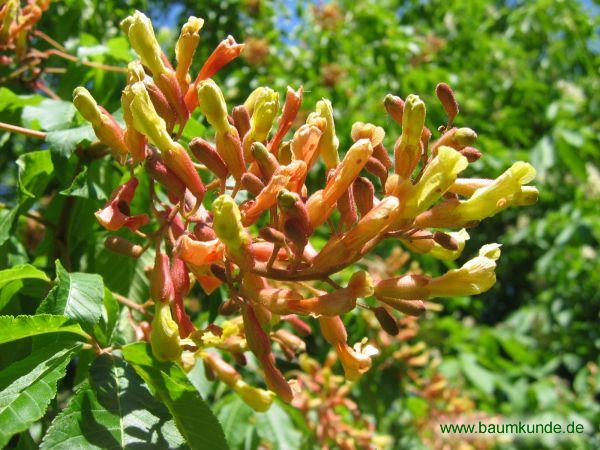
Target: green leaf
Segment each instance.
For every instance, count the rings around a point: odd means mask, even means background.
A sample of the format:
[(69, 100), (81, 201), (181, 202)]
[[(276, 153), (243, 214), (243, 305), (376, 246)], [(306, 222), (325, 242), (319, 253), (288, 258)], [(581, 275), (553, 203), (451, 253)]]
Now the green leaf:
[(159, 362), (153, 356), (149, 344), (143, 343), (135, 343), (123, 347), (123, 354), (125, 358), (148, 385), (155, 396), (165, 404), (171, 413), (180, 431), (191, 448), (218, 450), (228, 448), (222, 428), (215, 416), (190, 382), (181, 368), (170, 362)]
[(495, 378), (494, 373), (489, 371), (480, 365), (473, 354), (462, 354), (459, 356), (461, 369), (467, 379), (476, 387), (488, 395), (492, 395), (494, 390), (495, 382)]
[(57, 259), (56, 264), (56, 285), (40, 305), (37, 312), (67, 316), (77, 321), (85, 330), (92, 330), (99, 320), (102, 313), (102, 304), (104, 296), (104, 287), (102, 279), (99, 275), (82, 273), (68, 273)]
[(82, 126), (58, 131), (51, 131), (47, 133), (46, 140), (51, 150), (68, 157), (70, 156), (79, 144), (86, 143), (91, 143), (97, 140), (95, 134), (91, 125), (87, 124)]
[(101, 316), (99, 322), (94, 329), (93, 333), (96, 339), (104, 348), (114, 342), (114, 334), (120, 314), (120, 308), (119, 304), (111, 292), (105, 287)]
[(51, 333), (66, 333), (75, 334), (85, 339), (90, 338), (81, 328), (81, 326), (68, 317), (46, 314), (39, 314), (35, 316), (0, 316), (0, 344), (34, 336)]
[(231, 394), (221, 399), (216, 407), (216, 413), (230, 444), (231, 448), (242, 448), (248, 444), (247, 439), (252, 438), (249, 429), (255, 430), (263, 442), (270, 443), (272, 448), (284, 450), (290, 450), (299, 448), (302, 437), (286, 410), (277, 402), (273, 403), (267, 412), (258, 413), (253, 410), (237, 395)]
[(29, 264), (20, 264), (22, 265), (15, 266), (11, 268), (0, 271), (0, 289), (7, 285), (9, 283), (16, 280), (27, 279), (37, 279), (45, 281), (50, 282), (50, 280), (44, 272)]
[(72, 120), (75, 114), (75, 108), (72, 103), (61, 100), (46, 99), (35, 106), (25, 106), (22, 113), (22, 119), (26, 127), (32, 128), (38, 126), (45, 131), (50, 131), (63, 129), (68, 127)]
[(106, 449), (139, 448), (149, 449), (186, 448), (184, 441), (166, 407), (154, 399), (133, 368), (120, 357), (119, 352), (102, 355), (95, 360), (90, 368), (89, 383), (84, 383), (70, 403), (55, 419), (43, 439), (40, 449), (61, 449), (65, 448)]
[(102, 191), (97, 184), (93, 182), (89, 175), (87, 166), (84, 166), (81, 172), (76, 175), (69, 187), (59, 192), (61, 195), (95, 199), (106, 199), (106, 195)]
[(24, 197), (29, 197), (34, 198), (40, 196), (44, 191), (53, 175), (54, 166), (51, 158), (51, 154), (49, 150), (41, 150), (23, 154), (17, 159), (19, 188), (21, 193)]
[(1, 216), (0, 219), (0, 247), (10, 238), (12, 229), (16, 219), (18, 217), (20, 208), (17, 206), (8, 211), (0, 211)]
[(28, 429), (31, 424), (43, 416), (51, 400), (55, 397), (57, 389), (57, 383), (65, 374), (67, 366), (80, 344), (63, 342), (64, 346), (59, 347), (53, 342), (45, 346), (38, 348), (27, 357), (14, 363), (0, 373), (0, 424), (0, 447), (6, 445), (12, 435)]

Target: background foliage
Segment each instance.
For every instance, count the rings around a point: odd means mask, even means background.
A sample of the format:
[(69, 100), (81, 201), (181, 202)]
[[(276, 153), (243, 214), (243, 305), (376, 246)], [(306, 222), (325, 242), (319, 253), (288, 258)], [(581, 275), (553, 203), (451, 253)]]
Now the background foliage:
[[(172, 50), (181, 23), (191, 14), (206, 18), (200, 53), (205, 57), (227, 33), (247, 43), (245, 56), (217, 75), (229, 100), (239, 102), (256, 86), (266, 84), (283, 93), (286, 86), (305, 86), (304, 115), (323, 96), (333, 101), (341, 150), (349, 147), (351, 124), (358, 120), (376, 123), (387, 129), (386, 144), (390, 148), (400, 131), (383, 111), (383, 95), (418, 93), (428, 104), (428, 124), (433, 130), (444, 121), (442, 107), (435, 102), (434, 86), (442, 81), (452, 85), (462, 109), (456, 123), (476, 129), (483, 158), (475, 165), (478, 172), (492, 176), (517, 159), (529, 160), (537, 169), (540, 200), (535, 206), (505, 213), (483, 223), (468, 244), (472, 250), (491, 240), (505, 245), (495, 288), (477, 299), (459, 298), (444, 301), (443, 310), (420, 317), (416, 336), (388, 344), (380, 357), (381, 370), (373, 370), (352, 388), (352, 396), (364, 415), (373, 421), (378, 434), (391, 436), (394, 449), (435, 445), (434, 413), (448, 406), (423, 394), (424, 384), (440, 373), (454, 390), (452, 398), (468, 398), (471, 410), (489, 416), (584, 424), (586, 432), (566, 440), (552, 434), (493, 444), (501, 448), (600, 448), (599, 420), (600, 278), (599, 250), (600, 150), (598, 8), (575, 0), (490, 1), (397, 1), (387, 0), (316, 2), (237, 0), (192, 2), (71, 0), (51, 5), (38, 27), (80, 58), (123, 67), (131, 56), (126, 40), (118, 32), (118, 21), (138, 7), (163, 26), (159, 35), (165, 50)], [(0, 133), (0, 312), (4, 315), (44, 313), (33, 321), (0, 319), (0, 444), (35, 449), (44, 433), (43, 448), (59, 448), (66, 432), (101, 447), (145, 442), (159, 448), (197, 442), (210, 423), (189, 423), (186, 411), (207, 409), (206, 398), (219, 420), (231, 447), (255, 448), (267, 442), (274, 449), (318, 446), (304, 417), (281, 404), (250, 421), (250, 412), (221, 386), (208, 383), (197, 369), (186, 380), (183, 371), (152, 365), (142, 344), (127, 344), (120, 354), (96, 358), (78, 342), (90, 331), (108, 343), (126, 344), (135, 340), (125, 312), (111, 293), (124, 295), (141, 303), (147, 299), (147, 283), (143, 271), (152, 255), (136, 263), (107, 254), (101, 246), (105, 235), (92, 216), (124, 173), (104, 161), (78, 156), (78, 145), (93, 138), (68, 101), (75, 86), (86, 84), (109, 110), (117, 110), (124, 76), (57, 59), (51, 65), (66, 68), (65, 73), (46, 76), (46, 81), (63, 101), (49, 99), (20, 82), (5, 80), (0, 90), (0, 121), (48, 132), (45, 141)], [(196, 290), (197, 323), (208, 321), (221, 298), (201, 298)], [(356, 337), (378, 335), (362, 314), (347, 318)], [(397, 355), (399, 350), (422, 343), (428, 363), (419, 365)], [(321, 362), (325, 356), (323, 342), (309, 340), (309, 351)], [(135, 423), (158, 424), (153, 436), (139, 436)], [(144, 409), (120, 410), (119, 395), (127, 396), (132, 405), (144, 405)], [(427, 258), (416, 261), (432, 273), (444, 270)], [(87, 423), (105, 423), (92, 441)], [(35, 398), (24, 398), (24, 388), (36, 385)], [(395, 251), (387, 247), (379, 257), (389, 262)], [(182, 392), (167, 392), (177, 379)], [(154, 401), (141, 379), (163, 403)], [(197, 121), (192, 136), (205, 130)], [(39, 338), (40, 329), (53, 338)], [(16, 416), (11, 405), (26, 413)], [(184, 395), (185, 401), (165, 401)]]

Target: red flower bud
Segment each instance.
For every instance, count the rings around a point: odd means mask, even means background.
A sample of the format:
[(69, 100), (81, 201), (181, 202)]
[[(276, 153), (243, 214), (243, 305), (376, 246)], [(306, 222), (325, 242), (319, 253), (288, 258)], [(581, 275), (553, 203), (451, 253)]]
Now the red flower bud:
[(170, 303), (174, 297), (174, 289), (169, 264), (169, 259), (167, 255), (163, 253), (157, 252), (155, 259), (155, 264), (150, 276), (150, 290), (151, 298), (156, 302)]
[(250, 116), (247, 110), (244, 105), (240, 105), (234, 107), (232, 111), (233, 124), (237, 130), (239, 135), (241, 139), (246, 135), (250, 128)]
[(119, 254), (133, 258), (138, 258), (143, 252), (143, 248), (139, 245), (135, 244), (128, 240), (122, 237), (118, 236), (110, 236), (105, 239), (104, 245), (106, 249), (115, 253)]
[(224, 160), (221, 157), (214, 146), (204, 139), (197, 137), (192, 140), (189, 145), (190, 150), (196, 159), (202, 163), (219, 178), (226, 179), (228, 174), (228, 170)]
[(184, 198), (185, 190), (186, 188), (184, 184), (163, 162), (161, 158), (157, 154), (153, 154), (145, 161), (145, 168), (150, 176), (164, 187), (166, 188), (169, 199), (172, 203), (177, 203)]

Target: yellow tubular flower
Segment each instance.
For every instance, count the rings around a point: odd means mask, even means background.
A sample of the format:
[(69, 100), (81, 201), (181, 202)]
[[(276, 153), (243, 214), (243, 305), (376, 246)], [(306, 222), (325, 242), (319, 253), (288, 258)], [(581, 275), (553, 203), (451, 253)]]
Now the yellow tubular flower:
[(149, 18), (138, 10), (135, 13), (122, 21), (120, 25), (122, 29), (128, 37), (131, 45), (141, 59), (143, 64), (149, 68), (155, 78), (161, 74), (168, 71), (162, 59), (162, 51), (155, 36), (152, 24)]
[(323, 99), (316, 104), (316, 112), (311, 113), (308, 118), (306, 123), (310, 125), (314, 125), (320, 128), (323, 133), (319, 141), (318, 152), (322, 157), (327, 169), (335, 168), (339, 162), (339, 156), (338, 152), (339, 142), (335, 132), (335, 125), (333, 115), (333, 110), (330, 100)]
[(276, 394), (274, 392), (254, 387), (245, 383), (242, 379), (238, 379), (232, 387), (235, 392), (241, 397), (244, 402), (254, 410), (258, 412), (266, 412), (270, 407)]
[(411, 94), (406, 99), (404, 105), (402, 123), (402, 133), (396, 144), (394, 149), (395, 163), (395, 172), (404, 178), (408, 178), (416, 166), (421, 155), (421, 146), (420, 139), (425, 120), (426, 109), (424, 103), (417, 95)]
[[(462, 202), (456, 207), (452, 213), (455, 216), (459, 217), (466, 222), (476, 220), (481, 220), (494, 215), (517, 201), (528, 197), (525, 195), (521, 197), (522, 186), (534, 179), (536, 172), (534, 168), (530, 164), (518, 161), (514, 164), (491, 184), (476, 190), (472, 196), (467, 200)], [(531, 196), (536, 198), (535, 194)]]
[(229, 132), (231, 126), (228, 121), (227, 106), (222, 91), (212, 79), (208, 79), (200, 82), (197, 89), (198, 93), (199, 105), (200, 110), (206, 117), (208, 121), (218, 133), (225, 133)]
[(178, 325), (172, 318), (169, 302), (155, 302), (155, 314), (152, 323), (152, 330), (150, 336), (150, 340), (153, 354), (159, 361), (176, 360), (181, 356), (182, 350), (180, 346), (180, 339)]
[(258, 90), (256, 95), (253, 99), (252, 110), (250, 124), (250, 129), (244, 138), (243, 144), (244, 152), (244, 156), (247, 161), (251, 161), (252, 157), (250, 151), (250, 147), (253, 142), (262, 142), (266, 140), (278, 113), (279, 107), (279, 94), (269, 88), (263, 88)]
[(461, 268), (451, 270), (439, 277), (434, 278), (430, 280), (427, 286), (430, 298), (434, 297), (449, 296), (474, 295), (485, 292), (493, 286), (496, 280), (495, 270), (496, 266), (496, 261), (500, 256), (500, 244), (493, 244), (484, 245), (480, 250), (478, 256), (466, 262)]
[(373, 152), (373, 148), (370, 141), (366, 139), (360, 139), (350, 147), (342, 162), (338, 164), (328, 183), (323, 191), (323, 201), (329, 205), (333, 205), (349, 187), (365, 165)]
[(248, 243), (249, 239), (242, 224), (241, 214), (237, 204), (231, 196), (224, 194), (215, 200), (213, 204), (214, 224), (214, 230), (218, 238), (230, 249), (237, 250)]
[(133, 125), (137, 131), (148, 137), (148, 139), (162, 151), (167, 150), (173, 146), (173, 142), (166, 128), (166, 123), (157, 113), (151, 101), (148, 93), (143, 83), (138, 82), (131, 85), (128, 91), (124, 93), (123, 101), (127, 103), (133, 119)]
[(205, 20), (191, 16), (183, 26), (178, 40), (175, 49), (177, 63), (176, 74), (177, 79), (181, 87), (182, 91), (186, 92), (190, 80), (188, 73), (195, 52), (200, 41), (200, 37), (199, 32), (203, 26)]
[(468, 162), (466, 158), (457, 151), (448, 146), (442, 146), (439, 150), (437, 156), (428, 164), (419, 181), (413, 188), (410, 193), (402, 213), (402, 217), (414, 217), (420, 213), (430, 208), (454, 183), (458, 174), (468, 166)]

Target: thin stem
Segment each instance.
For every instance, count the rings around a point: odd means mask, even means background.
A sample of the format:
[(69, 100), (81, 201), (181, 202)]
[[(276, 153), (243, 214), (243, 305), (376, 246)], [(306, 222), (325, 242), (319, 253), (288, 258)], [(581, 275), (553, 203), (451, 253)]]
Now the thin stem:
[(147, 317), (151, 317), (151, 316), (146, 310), (144, 305), (135, 302), (117, 293), (113, 292), (112, 294), (116, 300), (131, 309), (133, 309), (139, 312)]
[(24, 135), (26, 136), (44, 140), (47, 135), (47, 133), (26, 128), (1, 122), (0, 123), (0, 130), (4, 130), (13, 133)]
[(67, 52), (68, 50), (62, 45), (58, 42), (41, 31), (39, 30), (34, 30), (33, 34), (37, 37), (41, 38), (55, 48), (62, 52)]

